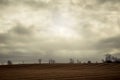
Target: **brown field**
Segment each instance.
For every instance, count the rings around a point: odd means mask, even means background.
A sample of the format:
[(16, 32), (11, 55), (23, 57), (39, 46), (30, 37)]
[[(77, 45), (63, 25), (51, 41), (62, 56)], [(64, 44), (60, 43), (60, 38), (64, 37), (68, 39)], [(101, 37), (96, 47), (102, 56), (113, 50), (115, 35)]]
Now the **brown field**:
[(30, 64), (32, 65), (28, 64), (30, 65), (14, 65), (4, 66), (0, 66), (0, 80), (120, 80), (120, 64), (40, 64), (42, 65), (38, 64)]

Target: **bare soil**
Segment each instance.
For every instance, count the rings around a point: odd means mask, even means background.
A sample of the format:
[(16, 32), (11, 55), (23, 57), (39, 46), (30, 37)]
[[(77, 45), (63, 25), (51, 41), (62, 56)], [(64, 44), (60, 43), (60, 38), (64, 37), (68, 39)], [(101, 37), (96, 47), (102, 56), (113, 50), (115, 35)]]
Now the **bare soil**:
[(28, 64), (30, 65), (26, 64), (27, 65), (23, 64), (25, 65), (6, 65), (0, 66), (0, 80), (120, 80), (120, 64)]

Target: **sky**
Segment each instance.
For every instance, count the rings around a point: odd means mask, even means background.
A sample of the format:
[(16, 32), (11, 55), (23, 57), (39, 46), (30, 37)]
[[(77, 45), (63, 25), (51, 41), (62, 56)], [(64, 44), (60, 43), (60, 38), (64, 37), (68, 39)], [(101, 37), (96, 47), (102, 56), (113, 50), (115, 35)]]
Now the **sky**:
[(120, 0), (0, 0), (0, 62), (5, 62), (8, 60), (10, 60), (14, 62), (19, 62), (23, 61), (30, 62), (36, 62), (40, 58), (43, 62), (47, 62), (50, 59), (54, 59), (58, 62), (69, 62), (69, 58), (79, 59), (82, 62), (90, 60), (93, 61), (101, 61), (101, 59), (104, 59), (105, 54), (109, 53), (120, 58), (120, 9), (119, 4), (120, 6)]

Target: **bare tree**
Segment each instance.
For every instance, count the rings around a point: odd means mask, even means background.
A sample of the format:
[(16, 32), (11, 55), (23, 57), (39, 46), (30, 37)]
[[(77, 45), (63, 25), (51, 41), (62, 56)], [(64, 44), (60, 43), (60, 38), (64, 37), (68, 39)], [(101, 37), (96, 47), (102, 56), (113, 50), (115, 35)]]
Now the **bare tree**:
[(92, 61), (88, 61), (88, 64), (92, 63), (90, 62)]
[(39, 59), (38, 61), (40, 65), (42, 61), (42, 60), (43, 59)]
[(74, 64), (74, 59), (70, 58), (70, 64)]
[(12, 61), (8, 60), (7, 64), (8, 62), (8, 65), (12, 65)]
[(77, 58), (77, 63), (80, 64), (81, 62), (81, 60), (80, 62)]
[(108, 63), (112, 63), (112, 57), (113, 59), (112, 55), (108, 54), (104, 55), (107, 56), (105, 58), (105, 62)]
[(49, 64), (55, 64), (55, 60), (51, 59), (49, 60)]
[(116, 63), (120, 63), (120, 59), (116, 57), (112, 56), (112, 62)]
[(52, 60), (52, 63), (55, 64), (55, 60)]
[(104, 63), (120, 63), (120, 59), (111, 55), (112, 54), (107, 54), (105, 55), (105, 59)]
[(51, 58), (49, 61), (49, 64), (51, 64)]
[(24, 64), (24, 61), (22, 61), (22, 64)]

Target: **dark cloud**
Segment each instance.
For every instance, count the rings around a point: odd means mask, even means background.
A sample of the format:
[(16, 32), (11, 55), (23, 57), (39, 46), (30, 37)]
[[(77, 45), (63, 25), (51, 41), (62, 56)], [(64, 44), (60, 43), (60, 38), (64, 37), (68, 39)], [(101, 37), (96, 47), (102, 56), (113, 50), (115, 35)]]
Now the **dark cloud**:
[(8, 35), (6, 33), (2, 33), (1, 35), (0, 33), (0, 43), (6, 43), (8, 40)]
[[(103, 11), (104, 10), (112, 12), (111, 11), (119, 11), (120, 10), (119, 5), (120, 5), (120, 0), (90, 0), (90, 1), (87, 0), (81, 4), (83, 4), (83, 6), (85, 9), (89, 9), (89, 10), (99, 10), (99, 11)], [(78, 6), (82, 7), (81, 5)], [(81, 0), (80, 0), (81, 1)], [(90, 2), (91, 1), (91, 2)]]
[(107, 3), (114, 3), (112, 4), (116, 3), (120, 3), (120, 0), (97, 0), (98, 2), (102, 4)]
[(34, 34), (31, 34), (33, 29), (31, 29), (31, 27), (28, 28), (24, 26), (22, 26), (19, 24), (16, 25), (18, 26), (13, 27), (9, 30), (3, 33), (0, 33), (0, 60), (4, 62), (6, 60), (10, 60), (8, 59), (13, 60), (15, 60), (13, 61), (20, 59), (18, 60), (22, 60), (21, 58), (25, 59), (28, 58), (28, 59), (31, 58), (29, 55), (32, 54), (32, 50), (31, 51), (30, 53), (30, 47), (32, 49), (32, 45), (31, 47), (28, 46), (28, 44), (30, 44), (32, 40), (32, 35)]
[(50, 2), (48, 2), (41, 0), (19, 0), (21, 1), (13, 0), (0, 0), (0, 5), (1, 3), (2, 7), (4, 7), (8, 8), (10, 6), (17, 6), (15, 5), (19, 6), (17, 5), (22, 6), (27, 6), (31, 8), (36, 9), (45, 8), (43, 9), (48, 8), (51, 6), (52, 6), (51, 0)]
[(46, 8), (50, 7), (51, 3), (50, 2), (48, 3), (45, 2), (40, 0), (38, 1), (30, 0), (28, 1), (24, 1), (24, 4), (26, 4), (30, 6), (31, 8), (35, 8), (33, 7), (38, 8)]
[[(119, 6), (120, 4), (120, 0), (98, 0), (98, 5), (99, 3), (101, 7), (106, 9), (106, 10), (113, 11), (119, 11), (120, 10)], [(105, 7), (103, 7), (103, 6), (104, 6)]]
[[(3, 9), (4, 10), (9, 7), (10, 3), (10, 1), (8, 0), (0, 0), (0, 9)], [(0, 10), (0, 14), (1, 12), (3, 10)]]
[(28, 27), (23, 27), (25, 26), (18, 24), (20, 25), (17, 25), (10, 30), (9, 31), (9, 32), (13, 32), (14, 34), (23, 35), (30, 35), (32, 32), (31, 27), (27, 28)]
[[(14, 43), (14, 42), (26, 42), (29, 41), (29, 38), (31, 38), (31, 37), (28, 38), (28, 36), (30, 36), (33, 35), (34, 33), (33, 33), (33, 30), (32, 27), (30, 27), (28, 28), (19, 24), (17, 24), (18, 25), (5, 32), (5, 33), (0, 33), (0, 43), (6, 43), (7, 44), (7, 43)], [(33, 33), (33, 34), (32, 33)]]
[(100, 49), (104, 50), (105, 49), (120, 49), (120, 35), (117, 36), (113, 37), (112, 37), (105, 39), (101, 40), (97, 45), (97, 48)]
[(0, 4), (3, 5), (8, 5), (9, 4), (9, 0), (0, 0)]

